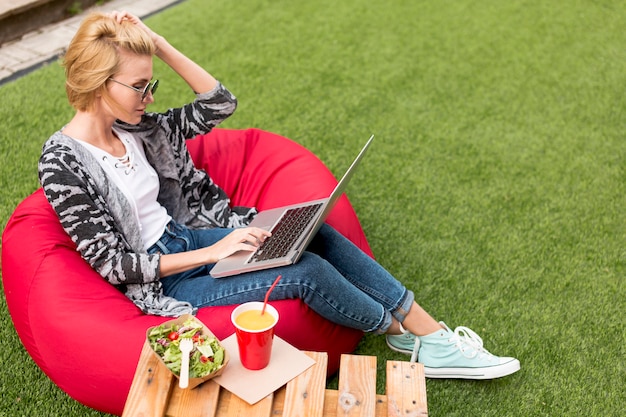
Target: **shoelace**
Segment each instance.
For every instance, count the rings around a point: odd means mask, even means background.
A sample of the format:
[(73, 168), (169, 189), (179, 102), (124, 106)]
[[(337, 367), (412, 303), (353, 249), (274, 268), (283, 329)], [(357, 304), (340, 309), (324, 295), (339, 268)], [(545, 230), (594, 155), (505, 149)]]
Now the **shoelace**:
[(416, 362), (420, 345), (420, 341), (418, 337), (415, 337), (415, 341), (413, 349), (410, 360), (410, 362)]
[[(482, 338), (476, 334), (473, 330), (463, 326), (458, 326), (454, 332), (454, 336), (450, 339), (466, 358), (471, 359), (480, 354), (491, 357), (494, 356), (484, 348)], [(467, 347), (468, 346), (472, 348), (471, 352), (466, 353)]]
[[(420, 345), (420, 341), (418, 337), (412, 335), (414, 340), (414, 344), (410, 360), (410, 362), (416, 362)], [(400, 328), (401, 332), (405, 337), (411, 333), (403, 327), (401, 323), (398, 323)]]

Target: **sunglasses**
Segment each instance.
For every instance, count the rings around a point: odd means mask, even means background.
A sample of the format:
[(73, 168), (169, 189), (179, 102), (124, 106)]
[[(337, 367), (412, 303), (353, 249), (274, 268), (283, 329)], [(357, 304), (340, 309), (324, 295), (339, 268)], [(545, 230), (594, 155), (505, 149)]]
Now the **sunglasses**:
[(155, 80), (149, 83), (142, 89), (137, 88), (118, 81), (110, 77), (109, 80), (126, 87), (135, 91), (141, 94), (142, 102), (146, 98), (149, 93), (154, 95), (157, 89), (159, 84), (159, 80)]

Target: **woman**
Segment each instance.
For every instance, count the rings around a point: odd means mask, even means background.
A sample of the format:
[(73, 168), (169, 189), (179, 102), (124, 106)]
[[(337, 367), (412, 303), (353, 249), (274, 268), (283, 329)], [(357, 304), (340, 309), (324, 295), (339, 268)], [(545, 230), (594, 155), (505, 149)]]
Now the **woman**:
[[(518, 359), (493, 356), (483, 348), (481, 339), (468, 328), (460, 327), (453, 331), (430, 316), (414, 300), (414, 295), (378, 264), (328, 225), (323, 226), (299, 263), (276, 270), (254, 272), (216, 281), (208, 273), (215, 262), (238, 251), (254, 251), (271, 233), (248, 225), (257, 210), (250, 208), (230, 208), (227, 195), (202, 171), (196, 170), (186, 148), (185, 140), (208, 132), (234, 112), (237, 100), (222, 84), (128, 12), (115, 12), (108, 14), (93, 14), (84, 20), (70, 44), (64, 60), (68, 100), (76, 111), (72, 120), (45, 143), (39, 165), (40, 180), (47, 198), (83, 258), (110, 283), (116, 286), (145, 313), (174, 317), (204, 306), (229, 305), (262, 299), (278, 273), (284, 276), (272, 293), (272, 299), (300, 298), (321, 316), (341, 325), (386, 335), (390, 348), (410, 355), (424, 364), (427, 377), (484, 379), (501, 377), (516, 372), (520, 367)], [(152, 102), (159, 82), (153, 79), (152, 56), (156, 55), (186, 81), (196, 95), (196, 101), (164, 113), (146, 113), (146, 106)]]

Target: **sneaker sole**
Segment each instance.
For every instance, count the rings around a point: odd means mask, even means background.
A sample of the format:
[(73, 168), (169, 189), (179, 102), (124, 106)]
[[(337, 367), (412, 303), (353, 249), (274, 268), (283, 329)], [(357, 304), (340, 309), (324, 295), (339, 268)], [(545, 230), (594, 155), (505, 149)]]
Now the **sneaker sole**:
[(385, 338), (387, 346), (392, 350), (396, 352), (405, 354), (410, 355), (411, 355), (413, 351), (412, 350), (402, 349), (392, 345), (392, 343), (391, 345), (387, 339), (388, 338)]
[(464, 379), (483, 380), (499, 378), (512, 374), (520, 370), (520, 364), (518, 360), (514, 360), (507, 363), (490, 367), (478, 368), (436, 368), (424, 367), (425, 377), (433, 379), (441, 378), (446, 379)]

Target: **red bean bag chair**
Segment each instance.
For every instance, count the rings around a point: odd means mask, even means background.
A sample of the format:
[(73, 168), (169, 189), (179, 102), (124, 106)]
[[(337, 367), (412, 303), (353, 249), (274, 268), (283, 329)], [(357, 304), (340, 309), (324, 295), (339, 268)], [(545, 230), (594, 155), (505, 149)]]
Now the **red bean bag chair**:
[[(92, 408), (111, 414), (121, 415), (148, 327), (157, 325), (168, 319), (144, 314), (120, 292), (100, 277), (78, 254), (73, 243), (63, 230), (54, 212), (39, 189), (27, 198), (16, 208), (3, 233), (2, 256), (2, 275), (9, 311), (20, 339), (32, 358), (48, 377), (74, 399)], [(312, 153), (289, 139), (256, 129), (240, 130), (215, 129), (210, 133), (187, 142), (189, 150), (198, 167), (206, 170), (231, 197), (234, 205), (253, 206), (263, 209), (327, 196), (336, 183), (334, 176)], [(315, 313), (299, 300), (284, 300), (272, 304), (278, 309), (281, 319), (276, 330), (277, 335), (302, 350), (324, 351), (329, 353), (329, 374), (338, 370), (340, 354), (353, 351), (362, 337), (362, 332), (335, 325)], [(329, 223), (371, 256), (371, 252), (357, 218), (345, 195), (328, 218)], [(234, 306), (201, 308), (197, 315), (221, 340), (234, 332), (229, 317)]]

